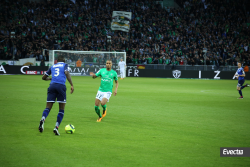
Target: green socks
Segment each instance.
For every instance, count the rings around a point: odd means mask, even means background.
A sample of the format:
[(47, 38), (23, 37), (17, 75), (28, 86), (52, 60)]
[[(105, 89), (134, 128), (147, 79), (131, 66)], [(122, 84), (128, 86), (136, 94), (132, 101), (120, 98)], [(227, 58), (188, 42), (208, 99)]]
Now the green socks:
[(95, 111), (99, 117), (100, 119), (101, 117), (99, 106), (95, 106)]
[(101, 105), (104, 111), (105, 111), (107, 106), (106, 107), (106, 103), (105, 105)]
[[(100, 111), (99, 106), (95, 106), (95, 111), (100, 118), (102, 117)], [(101, 105), (104, 111), (105, 111), (107, 106), (106, 107), (106, 103), (105, 105)]]

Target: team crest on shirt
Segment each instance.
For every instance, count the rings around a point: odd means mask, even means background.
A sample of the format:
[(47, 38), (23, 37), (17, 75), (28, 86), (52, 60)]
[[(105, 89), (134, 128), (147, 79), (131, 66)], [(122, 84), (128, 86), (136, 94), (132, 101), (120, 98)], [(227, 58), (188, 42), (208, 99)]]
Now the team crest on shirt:
[(173, 71), (172, 72), (174, 78), (179, 78), (181, 75), (181, 71), (177, 70), (175, 70)]

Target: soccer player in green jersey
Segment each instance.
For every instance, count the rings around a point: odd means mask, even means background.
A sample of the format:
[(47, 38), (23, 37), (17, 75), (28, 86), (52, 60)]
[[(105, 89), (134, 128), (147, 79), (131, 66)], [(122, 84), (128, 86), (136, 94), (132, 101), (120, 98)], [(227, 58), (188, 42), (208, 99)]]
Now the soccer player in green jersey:
[[(101, 78), (101, 84), (97, 93), (95, 101), (95, 111), (97, 114), (99, 118), (98, 117), (97, 122), (101, 122), (101, 120), (105, 117), (107, 112), (107, 108), (106, 104), (109, 100), (110, 96), (111, 97), (113, 85), (113, 80), (115, 80), (116, 85), (114, 93), (114, 96), (116, 96), (118, 87), (118, 81), (117, 72), (111, 69), (112, 65), (112, 61), (111, 60), (107, 60), (106, 63), (106, 68), (104, 68), (100, 69), (97, 73), (92, 76), (93, 80), (94, 79), (100, 76)], [(100, 104), (100, 102), (103, 109), (103, 114), (101, 115), (99, 107)]]

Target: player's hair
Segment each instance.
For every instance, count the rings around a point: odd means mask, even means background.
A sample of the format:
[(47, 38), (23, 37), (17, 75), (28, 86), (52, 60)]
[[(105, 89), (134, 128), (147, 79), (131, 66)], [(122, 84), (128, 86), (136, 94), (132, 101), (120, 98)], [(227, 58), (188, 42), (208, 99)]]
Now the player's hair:
[(110, 61), (112, 64), (112, 60), (109, 59), (105, 62)]
[(60, 55), (59, 55), (57, 59), (58, 62), (65, 62), (65, 60), (64, 56)]

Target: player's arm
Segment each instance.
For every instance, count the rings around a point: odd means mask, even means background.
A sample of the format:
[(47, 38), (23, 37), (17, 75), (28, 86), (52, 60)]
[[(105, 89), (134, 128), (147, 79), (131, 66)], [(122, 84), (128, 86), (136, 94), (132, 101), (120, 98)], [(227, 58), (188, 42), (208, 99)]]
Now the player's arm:
[(114, 92), (114, 96), (116, 96), (119, 83), (118, 84), (118, 80), (117, 73), (115, 73), (115, 77), (114, 78), (116, 85), (115, 91)]
[(238, 79), (238, 73), (236, 72), (234, 76), (235, 76), (236, 79)]
[(114, 96), (116, 96), (119, 83), (118, 84), (118, 80), (115, 80), (116, 86), (114, 93)]
[(48, 81), (46, 80), (51, 80), (51, 78), (45, 74), (44, 74), (42, 78), (43, 80)]
[(245, 77), (246, 76), (244, 70), (242, 68), (242, 75), (240, 75), (238, 76)]
[(42, 78), (42, 80), (43, 80), (47, 81), (53, 79), (48, 76), (51, 74), (51, 68), (48, 68), (50, 69), (46, 72), (45, 73)]
[(237, 76), (245, 77), (245, 73), (241, 75), (239, 75)]
[(70, 73), (68, 72), (70, 71), (65, 71), (65, 74), (67, 79), (71, 86), (71, 93), (70, 91), (71, 95), (74, 91), (74, 87), (73, 84)]
[(242, 74), (240, 76), (236, 71), (236, 75), (234, 76), (239, 77), (245, 77), (245, 73), (243, 69), (242, 71)]
[(101, 71), (100, 69), (97, 73), (92, 75), (93, 80), (94, 79), (101, 75), (101, 74), (100, 70)]

